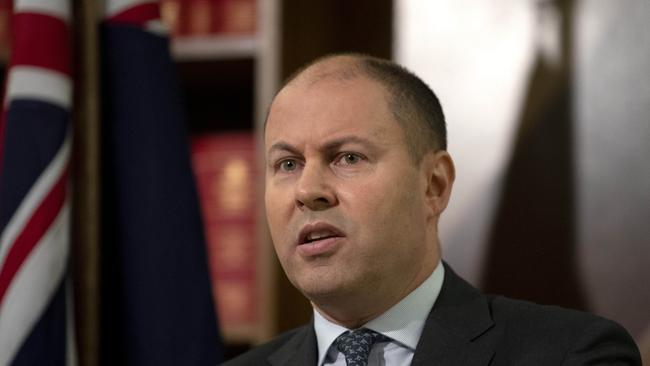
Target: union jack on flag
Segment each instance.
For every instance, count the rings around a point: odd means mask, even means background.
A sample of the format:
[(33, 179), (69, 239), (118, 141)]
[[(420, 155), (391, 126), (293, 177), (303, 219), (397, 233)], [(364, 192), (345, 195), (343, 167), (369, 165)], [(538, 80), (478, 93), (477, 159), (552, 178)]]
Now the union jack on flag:
[[(108, 0), (103, 3), (104, 16), (99, 23), (102, 66), (102, 196), (101, 301), (99, 358), (106, 364), (133, 365), (214, 365), (221, 359), (221, 346), (211, 293), (200, 213), (190, 166), (185, 125), (167, 39), (161, 32), (158, 3), (153, 0)], [(74, 365), (76, 361), (71, 322), (72, 302), (68, 286), (69, 220), (68, 170), (70, 158), (70, 111), (72, 96), (70, 49), (70, 0), (16, 0), (14, 6), (12, 52), (9, 65), (0, 138), (0, 365)]]
[(67, 189), (70, 148), (70, 111), (72, 92), (69, 44), (69, 30), (70, 6), (66, 0), (18, 0), (14, 2), (12, 50), (8, 70), (5, 96), (0, 127), (0, 286), (0, 365), (28, 365), (38, 364), (61, 365), (66, 363), (68, 295), (66, 285), (69, 245), (69, 203)]

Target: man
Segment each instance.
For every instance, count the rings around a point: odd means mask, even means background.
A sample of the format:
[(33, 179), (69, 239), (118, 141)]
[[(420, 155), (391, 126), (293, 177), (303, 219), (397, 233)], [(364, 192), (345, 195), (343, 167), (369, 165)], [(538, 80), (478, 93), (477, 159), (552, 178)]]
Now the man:
[(265, 129), (266, 179), (266, 213), (276, 253), (290, 281), (311, 301), (314, 309), (313, 323), (289, 332), (227, 363), (231, 365), (588, 365), (603, 364), (640, 365), (638, 350), (625, 330), (613, 322), (587, 314), (498, 297), (483, 296), (442, 263), (437, 229), (438, 219), (448, 203), (454, 179), (454, 166), (446, 147), (446, 132), (443, 112), (435, 95), (422, 81), (404, 69), (388, 61), (360, 55), (338, 55), (320, 59), (293, 76), (272, 102)]

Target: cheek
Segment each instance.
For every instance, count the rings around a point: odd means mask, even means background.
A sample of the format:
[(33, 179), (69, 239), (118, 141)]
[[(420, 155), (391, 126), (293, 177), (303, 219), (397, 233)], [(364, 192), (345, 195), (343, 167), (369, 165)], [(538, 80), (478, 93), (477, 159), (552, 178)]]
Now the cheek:
[(287, 228), (288, 217), (286, 213), (287, 199), (282, 193), (272, 189), (268, 189), (265, 193), (265, 209), (268, 226), (275, 246), (278, 248), (278, 244), (283, 243), (285, 234), (283, 229)]
[(421, 206), (422, 202), (419, 192), (420, 191), (418, 177), (409, 171), (402, 174), (387, 175), (378, 174), (362, 183), (354, 184), (346, 190), (345, 197), (350, 203), (351, 208), (355, 209), (360, 208), (369, 215), (394, 217), (405, 214), (409, 215), (417, 210), (417, 206)]
[(387, 242), (386, 246), (394, 245), (396, 241), (408, 240), (419, 232), (426, 222), (424, 215), (423, 200), (420, 196), (416, 177), (404, 174), (402, 179), (375, 179), (367, 184), (359, 186), (354, 192), (348, 191), (344, 198), (347, 203), (348, 209), (360, 224), (364, 235), (368, 236), (376, 241)]

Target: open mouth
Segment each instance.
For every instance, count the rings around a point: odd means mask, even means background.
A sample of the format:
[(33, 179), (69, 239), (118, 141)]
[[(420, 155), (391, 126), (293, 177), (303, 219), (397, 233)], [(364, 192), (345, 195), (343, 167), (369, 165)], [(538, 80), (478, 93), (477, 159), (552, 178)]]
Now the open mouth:
[(327, 224), (320, 223), (318, 224), (314, 224), (306, 225), (301, 231), (299, 236), (298, 245), (311, 244), (320, 241), (326, 240), (331, 238), (335, 238), (344, 236), (339, 230), (332, 226)]
[(316, 241), (322, 240), (333, 237), (337, 237), (339, 236), (335, 233), (331, 231), (327, 230), (321, 230), (313, 232), (312, 232), (308, 234), (300, 244), (307, 244), (312, 243)]

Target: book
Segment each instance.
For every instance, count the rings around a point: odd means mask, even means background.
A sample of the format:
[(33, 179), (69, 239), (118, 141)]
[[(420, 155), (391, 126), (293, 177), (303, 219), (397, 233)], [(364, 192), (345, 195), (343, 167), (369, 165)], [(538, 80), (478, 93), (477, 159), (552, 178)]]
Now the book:
[(259, 251), (256, 239), (256, 182), (257, 178), (255, 158), (254, 137), (252, 133), (215, 133), (202, 135), (191, 139), (191, 158), (198, 189), (206, 236), (208, 256), (216, 308), (222, 330), (227, 340), (229, 333), (242, 333), (237, 329), (253, 329), (258, 323), (258, 255)]
[(213, 0), (214, 24), (213, 31), (218, 34), (235, 34), (239, 35), (250, 34), (254, 34), (256, 29), (256, 0)]
[(253, 35), (256, 29), (257, 17), (257, 5), (255, 0), (161, 0), (161, 17), (170, 29), (170, 33), (175, 37), (200, 37)]

